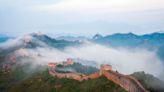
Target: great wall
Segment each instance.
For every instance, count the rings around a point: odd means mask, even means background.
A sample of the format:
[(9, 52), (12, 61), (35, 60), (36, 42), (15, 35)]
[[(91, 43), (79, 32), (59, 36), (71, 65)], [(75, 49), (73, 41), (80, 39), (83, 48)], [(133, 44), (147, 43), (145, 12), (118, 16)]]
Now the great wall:
[[(56, 67), (60, 64), (58, 63), (50, 63), (48, 64), (49, 70), (49, 74), (55, 77), (60, 78), (67, 78), (74, 79), (80, 81), (86, 80), (100, 78), (98, 77), (104, 76), (108, 79), (114, 82), (114, 83), (119, 85), (127, 91), (130, 92), (149, 92), (149, 91), (145, 89), (139, 81), (133, 77), (129, 75), (124, 75), (112, 70), (112, 66), (107, 64), (105, 64), (101, 65), (100, 69), (96, 72), (90, 74), (86, 74), (75, 72), (63, 72), (65, 73), (55, 71)], [(74, 63), (73, 59), (67, 59), (67, 61), (62, 63), (63, 66), (66, 66), (74, 64)]]

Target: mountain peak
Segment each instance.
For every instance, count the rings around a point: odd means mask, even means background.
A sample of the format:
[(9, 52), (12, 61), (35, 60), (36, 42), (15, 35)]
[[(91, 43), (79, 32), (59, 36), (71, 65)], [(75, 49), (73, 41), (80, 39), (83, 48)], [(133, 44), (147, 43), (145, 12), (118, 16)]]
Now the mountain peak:
[(136, 35), (134, 33), (130, 32), (128, 33), (126, 34), (128, 35)]
[(35, 32), (30, 34), (29, 35), (33, 37), (38, 37), (45, 36), (47, 35), (41, 32)]
[(93, 39), (97, 40), (95, 39), (99, 39), (103, 37), (101, 34), (98, 33), (94, 35), (93, 38)]
[(161, 31), (154, 32), (157, 33), (164, 33), (164, 30), (159, 30)]

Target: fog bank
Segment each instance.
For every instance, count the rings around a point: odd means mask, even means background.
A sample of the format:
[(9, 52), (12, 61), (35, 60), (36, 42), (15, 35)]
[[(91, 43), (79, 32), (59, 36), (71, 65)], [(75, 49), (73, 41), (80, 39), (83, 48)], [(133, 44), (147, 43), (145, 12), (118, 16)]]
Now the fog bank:
[[(68, 47), (63, 50), (59, 50), (51, 47), (40, 48), (32, 49), (22, 49), (15, 54), (19, 54), (21, 55), (25, 54), (27, 56), (31, 56), (36, 61), (33, 63), (41, 64), (43, 65), (48, 63), (51, 62), (60, 62), (65, 60), (68, 58), (78, 58), (91, 61), (95, 61), (98, 65), (105, 64), (111, 64), (113, 68), (113, 69), (125, 74), (130, 74), (134, 72), (140, 71), (144, 71), (147, 73), (155, 75), (157, 77), (158, 77), (164, 74), (164, 69), (163, 64), (157, 56), (155, 52), (144, 49), (139, 48), (137, 49), (119, 48), (115, 49), (117, 48), (108, 47), (97, 44), (89, 43), (85, 44), (84, 44), (79, 47)], [(92, 64), (90, 61), (89, 64)]]

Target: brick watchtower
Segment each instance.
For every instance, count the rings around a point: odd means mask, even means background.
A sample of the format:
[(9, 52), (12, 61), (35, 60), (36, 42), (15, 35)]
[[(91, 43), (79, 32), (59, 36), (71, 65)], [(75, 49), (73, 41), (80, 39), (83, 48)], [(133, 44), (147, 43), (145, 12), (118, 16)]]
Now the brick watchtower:
[(101, 75), (106, 71), (108, 71), (112, 70), (112, 66), (108, 64), (102, 64), (100, 70), (100, 75)]

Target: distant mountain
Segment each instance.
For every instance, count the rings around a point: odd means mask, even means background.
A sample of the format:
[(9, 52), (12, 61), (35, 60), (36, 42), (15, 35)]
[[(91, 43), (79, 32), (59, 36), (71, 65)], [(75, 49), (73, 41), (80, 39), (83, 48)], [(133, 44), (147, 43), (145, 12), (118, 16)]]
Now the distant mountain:
[(160, 59), (164, 61), (164, 45), (160, 46), (157, 50), (157, 54)]
[(88, 40), (88, 38), (83, 36), (73, 37), (75, 36), (60, 36), (55, 39), (61, 40), (72, 41), (83, 41)]
[(0, 43), (7, 41), (9, 39), (10, 39), (12, 38), (5, 35), (1, 34), (0, 35)]
[(52, 38), (44, 34), (32, 33), (27, 35), (26, 35), (19, 39), (14, 39), (16, 40), (12, 42), (12, 44), (5, 46), (0, 46), (0, 56), (3, 56), (15, 51), (16, 50), (18, 50), (22, 48), (26, 48), (33, 49), (39, 47), (43, 47), (62, 49), (68, 46), (77, 46), (81, 44), (79, 41), (73, 41), (59, 40)]
[(157, 54), (159, 58), (163, 61), (164, 61), (164, 33), (162, 32), (157, 32), (150, 34), (138, 35), (131, 33), (124, 33), (126, 34), (117, 33), (112, 35), (108, 35), (103, 37), (100, 35), (95, 35), (91, 41), (95, 43), (102, 44), (106, 46), (119, 47), (137, 48), (145, 48), (149, 50), (153, 50), (157, 51)]
[[(27, 43), (27, 47), (34, 47), (39, 46), (44, 47), (45, 46), (49, 46), (57, 48), (63, 48), (67, 46), (74, 46), (79, 44), (79, 42), (77, 41), (70, 41), (55, 39), (50, 37), (44, 34), (40, 34), (42, 35), (35, 33), (33, 33), (31, 34), (27, 36), (28, 39), (28, 36), (29, 36), (29, 39), (31, 36), (31, 40), (28, 42)], [(26, 37), (24, 38), (26, 41)]]
[(164, 45), (164, 33), (156, 33), (141, 35), (136, 35), (132, 33), (120, 34), (122, 33), (116, 33), (118, 34), (109, 35), (102, 37), (100, 37), (96, 39), (93, 38), (92, 41), (98, 43), (106, 45), (122, 47), (122, 46), (125, 47), (159, 47), (163, 45)]
[(67, 46), (75, 46), (79, 44), (79, 42), (77, 41), (69, 41), (61, 39), (58, 39), (52, 38), (44, 34), (32, 33), (31, 34), (24, 36), (21, 40), (26, 43), (26, 47), (30, 48), (39, 47), (45, 47), (46, 46), (58, 48), (63, 48)]
[(93, 36), (94, 41), (95, 40), (103, 38), (104, 37), (100, 34), (97, 34)]

